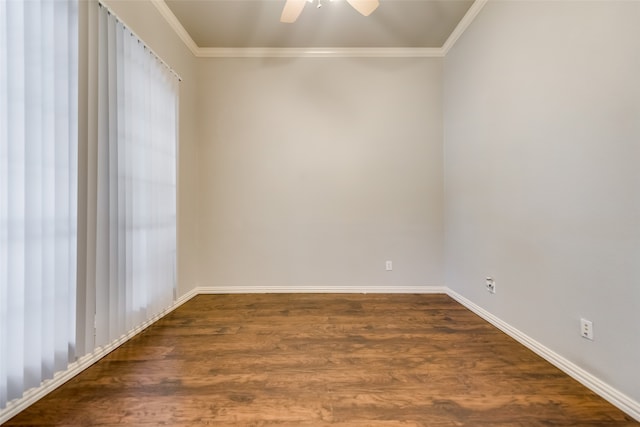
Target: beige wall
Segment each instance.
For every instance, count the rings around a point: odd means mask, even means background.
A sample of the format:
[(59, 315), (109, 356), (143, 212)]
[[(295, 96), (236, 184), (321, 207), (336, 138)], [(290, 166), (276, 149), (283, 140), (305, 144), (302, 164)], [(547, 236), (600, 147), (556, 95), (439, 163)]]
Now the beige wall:
[[(180, 296), (196, 286), (266, 286), (297, 287), (338, 286), (383, 287), (442, 285), (442, 164), (441, 59), (195, 59), (150, 2), (109, 0), (104, 2), (183, 78), (180, 87), (180, 125), (178, 214), (178, 292)], [(386, 273), (384, 266), (386, 260), (394, 261), (394, 270)]]
[[(640, 310), (640, 257), (638, 141), (640, 137), (639, 32), (640, 2), (490, 2), (444, 60), (435, 58), (411, 59), (195, 59), (148, 1), (107, 0), (108, 5), (182, 76), (179, 190), (179, 294), (198, 286), (249, 287), (289, 287), (358, 286), (390, 291), (403, 286), (446, 285), (629, 396), (640, 402), (640, 345), (636, 315)], [(595, 341), (581, 339), (577, 330), (580, 316), (594, 321)], [(494, 276), (498, 293), (490, 296), (484, 289), (484, 276)], [(386, 259), (394, 260), (394, 272), (383, 271)]]
[(153, 5), (147, 1), (113, 0), (102, 0), (105, 4), (155, 52), (173, 69), (181, 76), (180, 90), (179, 145), (178, 186), (178, 295), (182, 295), (193, 288), (198, 283), (198, 266), (194, 243), (198, 238), (198, 212), (197, 204), (199, 183), (197, 179), (198, 161), (198, 131), (195, 119), (195, 110), (197, 90), (196, 77), (197, 60)]
[[(198, 119), (201, 142), (200, 174), (202, 286), (279, 286), (283, 287), (354, 286), (380, 286), (389, 291), (398, 286), (442, 285), (442, 176), (441, 59), (368, 59), (308, 58), (304, 59), (203, 59), (199, 65)], [(393, 260), (395, 270), (386, 273), (384, 260)]]
[[(445, 59), (445, 103), (446, 285), (629, 396), (640, 402), (640, 321), (640, 152), (640, 25), (640, 3), (620, 1), (604, 2), (489, 2)], [(580, 337), (579, 320), (582, 316), (594, 322), (595, 341), (589, 341)], [(484, 290), (484, 276), (494, 276), (498, 293), (491, 295)]]

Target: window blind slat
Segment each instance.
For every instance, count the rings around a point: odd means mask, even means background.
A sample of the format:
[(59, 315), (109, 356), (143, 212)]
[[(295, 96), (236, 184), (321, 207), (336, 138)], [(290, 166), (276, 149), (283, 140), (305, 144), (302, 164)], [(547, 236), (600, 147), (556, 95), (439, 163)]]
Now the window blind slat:
[(177, 77), (128, 29), (104, 7), (98, 9), (98, 86), (97, 117), (98, 127), (97, 150), (98, 155), (97, 168), (88, 172), (95, 174), (97, 180), (96, 209), (97, 234), (94, 242), (95, 248), (96, 346), (108, 344), (153, 317), (172, 303), (175, 291), (176, 220), (176, 183)]
[(75, 312), (76, 233), (77, 161), (77, 0), (32, 0), (25, 2), (0, 2), (0, 130), (0, 410), (12, 399), (20, 398), (27, 389), (39, 386), (43, 380), (52, 378), (55, 372), (66, 368), (74, 358), (75, 330), (69, 325), (71, 312)]

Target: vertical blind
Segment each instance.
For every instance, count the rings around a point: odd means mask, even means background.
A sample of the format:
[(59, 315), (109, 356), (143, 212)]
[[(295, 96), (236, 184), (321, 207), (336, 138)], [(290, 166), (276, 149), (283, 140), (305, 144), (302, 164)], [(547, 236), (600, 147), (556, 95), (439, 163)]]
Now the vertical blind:
[[(178, 78), (150, 50), (102, 6), (93, 8), (89, 26), (91, 40), (95, 40), (95, 72), (89, 66), (89, 81), (96, 81), (97, 90), (94, 97), (89, 89), (89, 123), (97, 123), (94, 137), (86, 139), (89, 149), (78, 159), (78, 0), (0, 1), (0, 410), (17, 398), (81, 356), (114, 341), (170, 306), (175, 297), (176, 225), (176, 166)], [(78, 199), (78, 180), (90, 183), (82, 193)], [(78, 257), (77, 236), (83, 253)]]
[[(97, 68), (98, 72), (97, 128), (97, 161), (94, 168), (90, 163), (88, 173), (93, 175), (97, 184), (95, 197), (88, 198), (96, 200), (95, 239), (88, 244), (95, 245), (94, 267), (89, 269), (95, 276), (85, 284), (96, 288), (84, 294), (95, 296), (95, 347), (109, 343), (143, 323), (170, 305), (175, 297), (176, 225), (176, 162), (178, 78), (149, 49), (103, 6), (98, 8)], [(89, 318), (84, 327), (93, 328), (94, 324)]]
[(75, 313), (77, 174), (77, 68), (77, 0), (30, 0), (26, 1), (0, 1), (0, 409), (5, 407), (8, 401), (21, 396), (25, 390), (36, 386), (59, 370), (66, 369), (69, 362), (75, 358)]

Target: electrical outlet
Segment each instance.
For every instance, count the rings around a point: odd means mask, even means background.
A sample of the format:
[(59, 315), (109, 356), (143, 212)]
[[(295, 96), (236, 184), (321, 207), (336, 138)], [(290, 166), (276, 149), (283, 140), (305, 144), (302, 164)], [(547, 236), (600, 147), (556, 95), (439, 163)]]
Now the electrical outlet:
[(485, 282), (485, 284), (487, 291), (493, 294), (497, 293), (496, 292), (496, 285), (494, 279), (491, 277), (486, 277)]
[(593, 328), (593, 323), (587, 319), (581, 318), (580, 321), (580, 327), (581, 335), (582, 337), (587, 339), (592, 340), (594, 339)]
[(391, 271), (393, 270), (393, 266), (392, 261), (388, 260), (387, 262), (386, 260), (385, 267), (386, 271)]

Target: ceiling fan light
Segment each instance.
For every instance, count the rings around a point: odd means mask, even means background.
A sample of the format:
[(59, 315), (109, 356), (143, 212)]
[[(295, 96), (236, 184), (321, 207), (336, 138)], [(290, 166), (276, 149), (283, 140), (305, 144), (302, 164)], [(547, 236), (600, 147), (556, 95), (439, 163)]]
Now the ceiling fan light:
[[(292, 23), (296, 21), (305, 6), (306, 2), (313, 3), (314, 0), (289, 0), (285, 0), (285, 4), (280, 21), (284, 23)], [(379, 5), (379, 0), (346, 0), (350, 5), (361, 14), (368, 17)], [(317, 8), (322, 8), (322, 0), (317, 0)]]
[(349, 4), (361, 14), (364, 16), (369, 16), (379, 5), (379, 0), (347, 0)]
[(291, 23), (295, 22), (303, 10), (306, 3), (305, 0), (287, 0), (283, 9), (280, 21), (284, 23)]

